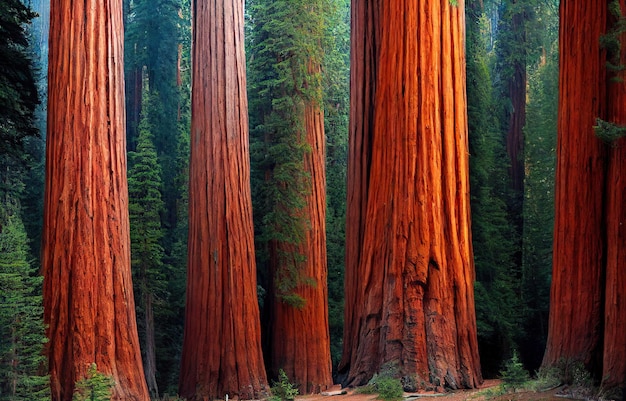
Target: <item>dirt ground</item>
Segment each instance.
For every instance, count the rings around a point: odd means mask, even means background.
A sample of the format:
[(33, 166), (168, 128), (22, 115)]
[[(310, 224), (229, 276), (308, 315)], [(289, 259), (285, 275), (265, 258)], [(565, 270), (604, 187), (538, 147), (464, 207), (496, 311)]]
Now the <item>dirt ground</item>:
[[(544, 392), (534, 392), (530, 391), (499, 395), (495, 395), (494, 389), (502, 382), (499, 380), (486, 380), (481, 389), (452, 391), (444, 394), (431, 392), (417, 393), (405, 393), (405, 400), (410, 401), (506, 401), (562, 401), (565, 399), (554, 396), (560, 390), (556, 389)], [(331, 396), (318, 394), (297, 397), (296, 401), (376, 401), (377, 396), (370, 394), (359, 394), (352, 389), (348, 389), (346, 394), (336, 395)], [(336, 388), (332, 390), (340, 390)]]

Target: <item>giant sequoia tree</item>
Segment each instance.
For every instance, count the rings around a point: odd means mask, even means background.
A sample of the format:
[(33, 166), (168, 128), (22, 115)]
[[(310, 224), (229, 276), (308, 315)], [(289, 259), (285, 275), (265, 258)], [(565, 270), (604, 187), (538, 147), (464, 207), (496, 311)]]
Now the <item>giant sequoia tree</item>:
[(180, 378), (180, 395), (190, 400), (220, 399), (227, 394), (244, 399), (258, 398), (264, 395), (267, 387), (261, 347), (259, 315), (257, 297), (250, 184), (247, 105), (243, 28), (243, 1), (230, 0), (221, 2), (194, 2), (192, 117), (189, 205), (188, 279), (185, 329)]
[(403, 378), (405, 388), (444, 386), (451, 388), (474, 387), (482, 382), (477, 345), (473, 285), (474, 277), (471, 242), (469, 209), (467, 120), (465, 105), (464, 1), (453, 7), (448, 1), (415, 1), (352, 0), (351, 114), (348, 177), (344, 351), (339, 369), (346, 376), (343, 384), (362, 385), (384, 366)]
[(143, 373), (135, 317), (130, 265), (128, 199), (127, 195), (122, 37), (122, 0), (88, 1), (69, 1), (53, 0), (51, 4), (48, 113), (44, 231), (43, 236), (44, 314), (49, 340), (49, 365), (53, 401), (71, 401), (75, 382), (84, 377), (91, 364), (96, 363), (98, 370), (113, 377), (115, 383), (112, 396), (116, 400), (149, 400)]
[(255, 1), (252, 9), (254, 19), (251, 69), (254, 73), (254, 111), (258, 120), (255, 129), (257, 152), (257, 166), (263, 175), (260, 194), (262, 206), (254, 212), (261, 216), (261, 242), (268, 254), (265, 262), (269, 277), (267, 309), (268, 315), (267, 336), (269, 373), (275, 377), (282, 368), (292, 382), (296, 382), (301, 392), (315, 392), (332, 385), (329, 335), (325, 216), (326, 211), (325, 182), (325, 146), (321, 83), (322, 43), (324, 12), (323, 1), (298, 0), (282, 1)]
[(626, 63), (623, 45), (625, 40), (623, 11), (625, 0), (599, 1), (570, 0), (561, 2), (560, 50), (560, 80), (553, 269), (548, 339), (543, 366), (553, 366), (565, 361), (569, 363), (580, 362), (607, 387), (624, 387), (626, 382), (626, 300), (622, 293), (626, 282), (626, 270), (624, 252), (626, 248), (626, 227), (623, 223), (626, 216), (626, 183), (623, 177), (626, 166), (626, 140), (619, 137), (626, 122), (626, 86), (622, 72), (612, 73)]

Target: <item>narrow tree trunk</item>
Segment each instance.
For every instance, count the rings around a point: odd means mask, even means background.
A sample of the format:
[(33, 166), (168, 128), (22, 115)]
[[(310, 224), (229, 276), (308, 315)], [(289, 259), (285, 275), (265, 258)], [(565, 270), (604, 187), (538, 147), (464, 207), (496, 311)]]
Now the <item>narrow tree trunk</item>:
[(155, 332), (155, 328), (153, 304), (153, 294), (144, 288), (143, 292), (144, 302), (145, 341), (145, 351), (144, 370), (149, 393), (152, 399), (159, 399), (158, 386), (156, 380), (156, 355)]
[(226, 394), (244, 399), (260, 398), (266, 395), (267, 386), (260, 340), (260, 325), (257, 299), (251, 199), (247, 107), (243, 29), (243, 0), (229, 0), (222, 2), (194, 2), (192, 118), (190, 174), (189, 237), (186, 318), (180, 380), (180, 395), (190, 400), (222, 399)]
[(43, 240), (44, 302), (45, 321), (47, 325), (49, 366), (53, 401), (71, 401), (76, 381), (84, 377), (90, 364), (96, 362), (98, 371), (113, 377), (115, 383), (112, 393), (112, 400), (149, 400), (143, 373), (136, 324), (130, 265), (128, 199), (127, 191), (122, 36), (122, 0), (89, 1), (66, 1), (52, 0), (51, 5), (51, 20), (46, 175)]
[[(509, 123), (506, 144), (507, 153), (511, 162), (510, 171), (511, 183), (516, 194), (516, 198), (523, 201), (523, 195), (525, 171), (524, 166), (524, 131), (526, 112), (527, 85), (526, 62), (525, 54), (516, 54), (512, 65), (513, 73), (509, 78), (508, 93), (512, 108), (509, 118)], [(523, 10), (524, 6), (519, 4), (519, 1), (513, 1), (510, 7), (517, 7), (521, 11), (513, 13), (513, 17), (511, 23), (511, 28), (517, 40), (515, 44), (518, 49), (526, 47), (525, 30), (525, 14)], [(521, 214), (522, 204), (518, 205)]]
[(389, 369), (402, 378), (406, 389), (442, 386), (451, 388), (474, 387), (482, 382), (477, 345), (473, 290), (474, 273), (470, 234), (467, 124), (465, 102), (464, 1), (452, 7), (447, 0), (433, 2), (352, 0), (351, 110), (346, 247), (346, 281), (344, 351), (339, 369), (345, 376), (344, 385), (361, 385), (382, 369)]
[[(332, 385), (329, 331), (328, 320), (328, 301), (325, 216), (326, 210), (325, 182), (325, 147), (323, 113), (319, 105), (309, 102), (304, 107), (304, 123), (307, 143), (310, 147), (310, 152), (305, 153), (304, 168), (310, 179), (310, 190), (305, 198), (306, 205), (303, 212), (308, 224), (304, 241), (296, 246), (283, 243), (274, 243), (273, 252), (305, 256), (306, 260), (301, 264), (295, 260), (294, 264), (300, 266), (299, 274), (312, 282), (298, 286), (294, 292), (306, 301), (302, 309), (287, 304), (276, 298), (273, 284), (270, 302), (272, 302), (270, 364), (271, 375), (277, 376), (279, 369), (283, 369), (292, 382), (297, 384), (301, 393), (315, 393), (326, 389)], [(317, 65), (309, 74), (319, 74), (320, 69)], [(276, 275), (277, 261), (273, 265), (272, 276)], [(273, 256), (274, 262), (279, 258)]]
[(603, 316), (603, 265), (605, 257), (603, 219), (605, 178), (606, 174), (606, 150), (604, 144), (594, 135), (593, 127), (597, 118), (605, 114), (606, 83), (605, 60), (601, 55), (599, 39), (606, 29), (606, 0), (569, 0), (561, 3), (560, 14), (560, 44), (559, 105), (553, 261), (549, 325), (546, 351), (543, 361), (543, 366), (556, 366), (562, 358), (566, 362), (581, 361), (592, 371), (597, 371), (601, 366), (601, 348)]

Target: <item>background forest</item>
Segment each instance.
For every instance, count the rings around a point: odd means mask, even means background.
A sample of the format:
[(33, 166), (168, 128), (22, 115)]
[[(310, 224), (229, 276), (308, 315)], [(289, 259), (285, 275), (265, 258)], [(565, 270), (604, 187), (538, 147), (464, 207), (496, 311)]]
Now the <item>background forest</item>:
[[(558, 0), (467, 0), (466, 5), (466, 60), (470, 153), (472, 236), (476, 270), (475, 299), (481, 364), (484, 377), (497, 377), (504, 364), (516, 351), (527, 370), (538, 370), (546, 345), (551, 270), (558, 82)], [(124, 0), (126, 120), (132, 270), (140, 341), (146, 379), (152, 396), (177, 393), (182, 352), (186, 281), (191, 71), (191, 8), (187, 0)], [(297, 241), (297, 229), (276, 232), (275, 226), (299, 227), (298, 213), (286, 216), (277, 211), (276, 198), (298, 210), (300, 185), (308, 177), (298, 161), (308, 149), (290, 136), (268, 139), (269, 133), (284, 125), (293, 125), (286, 107), (303, 99), (317, 98), (323, 109), (326, 146), (326, 247), (328, 271), (328, 316), (332, 364), (335, 369), (342, 354), (347, 157), (348, 145), (350, 35), (350, 0), (317, 1), (318, 14), (302, 13), (297, 21), (289, 14), (295, 3), (271, 0), (247, 0), (245, 25), (250, 132), (252, 194), (261, 327), (269, 327), (268, 295), (272, 275), (270, 271), (272, 241)], [(45, 343), (41, 299), (40, 254), (44, 180), (44, 151), (46, 134), (47, 60), (49, 2), (4, 0), (0, 6), (0, 399), (33, 399), (33, 393), (45, 398), (46, 380), (41, 371), (41, 350)], [(288, 66), (277, 62), (276, 54), (299, 51), (302, 63), (312, 57), (321, 67), (319, 73), (302, 79), (318, 80), (320, 91), (311, 94), (280, 91), (282, 98), (267, 94), (284, 83)], [(267, 166), (283, 166), (283, 178), (296, 193), (281, 193), (282, 182), (266, 180)], [(309, 23), (315, 36), (307, 39), (295, 26)], [(297, 304), (288, 287), (279, 296)]]

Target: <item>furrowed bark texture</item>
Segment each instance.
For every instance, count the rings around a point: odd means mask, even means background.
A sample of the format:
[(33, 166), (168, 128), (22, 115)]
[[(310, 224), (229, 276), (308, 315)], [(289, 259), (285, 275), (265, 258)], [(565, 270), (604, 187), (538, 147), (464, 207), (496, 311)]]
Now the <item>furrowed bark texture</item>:
[(339, 369), (345, 385), (362, 385), (383, 368), (393, 369), (403, 380), (405, 388), (444, 386), (450, 388), (475, 387), (482, 382), (477, 344), (473, 289), (474, 271), (471, 243), (469, 205), (467, 121), (465, 103), (464, 2), (452, 7), (447, 0), (422, 2), (409, 1), (353, 0), (352, 5), (351, 107), (347, 208), (344, 351)]
[(180, 395), (189, 400), (208, 400), (223, 398), (226, 394), (244, 399), (263, 398), (268, 392), (261, 347), (259, 311), (257, 297), (251, 202), (248, 127), (243, 28), (243, 1), (229, 0), (223, 2), (193, 2), (193, 45), (192, 129), (191, 138), (188, 271), (186, 317), (180, 380)]
[[(593, 128), (598, 118), (623, 126), (626, 122), (626, 87), (623, 81), (613, 81), (606, 68), (607, 52), (599, 46), (600, 37), (611, 30), (615, 21), (609, 14), (607, 1), (570, 0), (561, 3), (559, 109), (557, 162), (554, 255), (548, 340), (543, 362), (544, 367), (556, 366), (563, 362), (581, 362), (597, 378), (601, 379), (605, 388), (616, 387), (624, 388), (626, 383), (626, 302), (622, 293), (626, 287), (626, 234), (624, 226), (626, 219), (626, 183), (622, 175), (626, 165), (625, 142), (623, 138), (607, 145), (595, 136)], [(626, 6), (626, 1), (619, 0), (623, 11)], [(626, 63), (622, 49), (620, 64)], [(626, 37), (623, 33), (620, 38), (623, 46)]]
[(46, 174), (42, 260), (44, 275), (44, 317), (47, 325), (49, 366), (53, 401), (71, 401), (76, 380), (84, 378), (90, 364), (96, 362), (98, 371), (111, 376), (115, 382), (112, 392), (112, 400), (149, 400), (141, 362), (131, 278), (125, 131), (124, 90), (122, 39), (122, 0), (86, 1), (68, 1), (52, 0), (51, 6)]
[[(279, 369), (283, 369), (291, 381), (298, 385), (300, 393), (317, 393), (332, 386), (332, 365), (330, 355), (330, 343), (328, 319), (328, 300), (325, 217), (326, 208), (325, 185), (325, 147), (323, 113), (319, 106), (309, 101), (304, 107), (304, 123), (307, 142), (311, 150), (305, 154), (304, 167), (309, 177), (310, 190), (305, 198), (306, 205), (303, 211), (308, 222), (305, 237), (301, 244), (293, 245), (278, 242), (273, 244), (272, 252), (282, 252), (293, 255), (305, 255), (306, 259), (303, 263), (293, 262), (300, 266), (299, 274), (313, 281), (314, 285), (300, 285), (293, 291), (307, 302), (301, 309), (287, 304), (276, 298), (276, 294), (271, 294), (270, 371), (273, 376), (277, 376)], [(319, 73), (318, 65), (314, 72)], [(271, 264), (276, 268), (276, 263)], [(277, 272), (273, 271), (272, 276)]]

